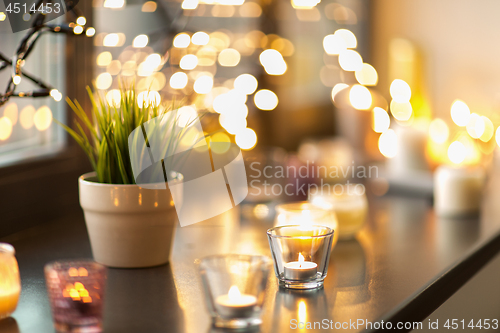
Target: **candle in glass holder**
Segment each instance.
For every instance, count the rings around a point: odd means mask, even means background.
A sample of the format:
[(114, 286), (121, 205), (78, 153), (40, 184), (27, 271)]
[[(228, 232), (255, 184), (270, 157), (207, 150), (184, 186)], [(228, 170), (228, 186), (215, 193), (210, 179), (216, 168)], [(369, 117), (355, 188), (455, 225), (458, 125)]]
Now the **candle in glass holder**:
[(241, 293), (236, 285), (233, 285), (229, 290), (227, 295), (223, 295), (219, 296), (215, 299), (215, 306), (219, 314), (220, 315), (227, 318), (236, 318), (247, 317), (251, 315), (257, 303), (257, 299), (255, 296)]
[(319, 189), (315, 191), (311, 191), (309, 195), (309, 201), (313, 204), (324, 208), (333, 210), (336, 216), (338, 224), (338, 238), (342, 240), (352, 239), (358, 231), (362, 229), (366, 221), (368, 205), (364, 186), (360, 184), (337, 184), (334, 186)]
[(9, 316), (15, 311), (17, 306), (21, 289), (19, 271), (14, 249), (10, 244), (0, 243), (0, 320)]
[(309, 261), (305, 261), (303, 255), (299, 253), (298, 257), (298, 261), (289, 262), (284, 264), (284, 275), (286, 279), (295, 280), (307, 280), (316, 277), (317, 271), (317, 264), (313, 262)]

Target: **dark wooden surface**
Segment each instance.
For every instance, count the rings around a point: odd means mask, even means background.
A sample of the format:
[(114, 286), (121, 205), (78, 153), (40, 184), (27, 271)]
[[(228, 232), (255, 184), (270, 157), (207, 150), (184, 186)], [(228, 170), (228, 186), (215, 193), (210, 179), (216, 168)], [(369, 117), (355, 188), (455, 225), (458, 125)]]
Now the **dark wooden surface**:
[[(369, 321), (421, 321), (441, 304), (498, 252), (500, 245), (500, 207), (496, 190), (499, 182), (492, 178), (488, 187), (481, 218), (459, 219), (440, 219), (435, 216), (429, 199), (392, 196), (370, 198), (369, 223), (354, 241), (338, 243), (334, 250), (323, 289), (310, 292), (293, 292), (279, 289), (274, 274), (270, 274), (262, 325), (259, 332), (295, 332), (290, 327), (290, 320), (320, 321), (324, 319), (345, 322), (361, 319)], [(240, 218), (248, 207), (242, 207), (229, 212), (217, 218), (177, 230), (171, 263), (161, 267), (136, 270), (110, 269), (109, 274), (104, 326), (107, 333), (215, 332), (210, 325), (210, 319), (203, 303), (203, 297), (194, 263), (195, 259), (218, 253), (256, 253), (270, 255), (265, 232), (272, 223), (254, 219)], [(43, 265), (49, 261), (68, 258), (91, 257), (91, 252), (82, 213), (76, 213), (50, 223), (15, 234), (3, 239), (16, 247), (22, 277), (23, 289), (19, 306), (14, 315), (16, 322), (10, 324), (15, 330), (0, 328), (0, 332), (42, 333), (53, 332), (49, 305), (44, 284)], [(362, 329), (343, 329), (347, 332)]]

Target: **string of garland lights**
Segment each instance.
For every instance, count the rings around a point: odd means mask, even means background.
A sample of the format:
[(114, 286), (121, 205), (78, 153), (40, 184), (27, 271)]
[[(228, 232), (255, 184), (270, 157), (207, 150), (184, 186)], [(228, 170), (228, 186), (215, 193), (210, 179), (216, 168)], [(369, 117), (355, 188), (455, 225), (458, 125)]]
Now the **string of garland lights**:
[[(45, 12), (41, 11), (37, 14), (25, 37), (21, 41), (14, 56), (10, 59), (0, 52), (0, 71), (4, 70), (8, 68), (12, 68), (12, 72), (4, 94), (0, 94), (0, 107), (7, 103), (11, 97), (26, 98), (38, 98), (51, 96), (54, 100), (59, 101), (62, 99), (62, 94), (55, 88), (41, 79), (29, 73), (22, 69), (27, 59), (40, 37), (46, 33), (62, 33), (74, 35), (85, 35), (92, 38), (95, 34), (95, 29), (91, 27), (85, 28), (86, 20), (79, 9), (76, 6), (77, 1), (65, 1), (67, 11), (72, 13), (77, 18), (76, 23), (62, 24), (57, 24), (45, 23), (47, 17)], [(38, 86), (39, 89), (28, 91), (16, 92), (16, 88), (21, 83), (23, 76)], [(45, 3), (51, 3), (53, 0), (39, 0), (35, 6), (38, 8)], [(37, 13), (30, 10), (30, 16)]]

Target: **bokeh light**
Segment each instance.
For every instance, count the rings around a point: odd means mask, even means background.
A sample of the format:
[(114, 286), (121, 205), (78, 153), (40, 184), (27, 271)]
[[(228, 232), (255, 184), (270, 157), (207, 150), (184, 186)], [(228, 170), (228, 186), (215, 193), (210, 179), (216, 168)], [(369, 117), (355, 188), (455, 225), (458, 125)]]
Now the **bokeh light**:
[(34, 107), (32, 105), (28, 105), (21, 110), (19, 122), (24, 129), (29, 129), (33, 127), (34, 123), (34, 115), (36, 111)]
[(340, 65), (343, 70), (348, 71), (354, 71), (361, 70), (363, 66), (363, 60), (360, 54), (357, 52), (353, 50), (345, 50), (339, 54), (339, 58), (338, 60)]
[(179, 65), (180, 68), (186, 70), (191, 70), (195, 68), (198, 64), (198, 59), (196, 55), (192, 54), (187, 54), (181, 58)]
[(205, 45), (209, 43), (210, 37), (207, 33), (201, 31), (194, 33), (191, 39), (191, 42), (195, 45)]
[(34, 117), (34, 124), (36, 128), (40, 131), (44, 131), (48, 129), (50, 126), (52, 122), (53, 116), (52, 118), (52, 113), (49, 107), (47, 106), (42, 106), (35, 112)]
[(472, 113), (469, 117), (466, 127), (467, 132), (472, 138), (477, 139), (483, 134), (485, 127), (483, 119), (477, 114), (476, 113)]
[(390, 118), (386, 110), (383, 109), (379, 107), (375, 107), (373, 110), (372, 126), (373, 130), (377, 133), (382, 133), (389, 129), (390, 125)]
[(178, 109), (177, 118), (177, 125), (182, 128), (187, 126), (191, 126), (192, 125), (194, 120), (197, 118), (198, 114), (194, 105), (190, 105), (188, 106), (184, 106)]
[(466, 126), (469, 121), (470, 114), (470, 110), (466, 103), (460, 100), (455, 100), (452, 105), (451, 108), (451, 117), (454, 123), (459, 126), (461, 127)]
[(277, 95), (272, 91), (267, 89), (258, 90), (254, 97), (254, 102), (255, 104), (259, 109), (268, 111), (276, 108), (279, 102)]
[(240, 132), (236, 134), (235, 139), (236, 144), (242, 149), (245, 150), (249, 150), (253, 148), (257, 143), (257, 136), (254, 130), (250, 128), (246, 128)]
[(133, 47), (136, 48), (142, 48), (147, 46), (149, 41), (149, 40), (148, 36), (144, 34), (139, 34), (141, 35), (136, 36), (133, 41)]
[(241, 74), (235, 79), (234, 84), (234, 88), (239, 91), (247, 95), (253, 94), (256, 90), (258, 86), (258, 82), (257, 80), (253, 75), (249, 74)]
[(462, 142), (458, 141), (453, 141), (450, 145), (448, 149), (448, 157), (450, 161), (456, 164), (460, 164), (461, 163), (465, 160), (466, 154), (466, 148)]
[(325, 36), (323, 40), (323, 46), (326, 53), (330, 55), (337, 55), (341, 53), (347, 49), (346, 43), (344, 39), (340, 36), (338, 35), (331, 34), (326, 36)]
[(365, 63), (363, 63), (361, 70), (355, 71), (355, 76), (358, 82), (363, 85), (368, 86), (373, 86), (377, 85), (378, 79), (378, 75), (376, 70), (372, 65)]
[(111, 74), (106, 72), (98, 75), (96, 79), (96, 85), (97, 89), (99, 89), (103, 90), (108, 89), (111, 85), (113, 80)]
[(144, 92), (140, 92), (137, 96), (137, 103), (140, 108), (144, 107), (153, 106), (158, 106), (161, 102), (161, 97), (159, 93), (155, 91), (142, 91)]
[(173, 46), (177, 48), (186, 48), (189, 46), (191, 39), (189, 35), (185, 33), (178, 33), (174, 38), (173, 42)]
[(398, 145), (398, 140), (397, 135), (394, 130), (390, 129), (388, 129), (380, 135), (378, 143), (379, 150), (383, 156), (387, 157), (388, 158), (392, 158), (397, 155)]
[(331, 95), (332, 101), (335, 101), (335, 98), (338, 93), (343, 90), (349, 87), (349, 85), (344, 83), (337, 83), (332, 89)]
[[(481, 115), (481, 119), (482, 119), (484, 124), (484, 128), (483, 132), (479, 137), (480, 140), (484, 142), (489, 142), (492, 138), (494, 134), (494, 126), (492, 122), (488, 117), (482, 116)], [(476, 133), (480, 132), (479, 131), (479, 130), (476, 123)]]
[(449, 136), (449, 130), (448, 126), (445, 121), (439, 118), (437, 118), (433, 120), (432, 121), (429, 126), (429, 135), (431, 140), (435, 142), (440, 144), (445, 143)]
[(120, 106), (121, 100), (121, 95), (120, 90), (116, 89), (112, 89), (106, 93), (106, 100), (109, 105), (117, 108)]
[(171, 87), (174, 89), (182, 89), (187, 86), (188, 80), (188, 76), (183, 72), (175, 72), (171, 77), (169, 82)]
[(12, 133), (12, 128), (13, 126), (9, 118), (5, 117), (1, 117), (3, 118), (0, 118), (0, 140), (4, 141), (10, 137)]
[(334, 35), (341, 37), (345, 42), (346, 47), (349, 48), (356, 48), (357, 46), (357, 40), (355, 35), (350, 30), (344, 29), (337, 29), (339, 30), (335, 31)]
[(240, 61), (241, 57), (240, 53), (236, 50), (231, 48), (229, 48), (220, 52), (220, 53), (218, 57), (218, 61), (221, 66), (228, 67), (233, 67), (237, 65)]
[(110, 52), (106, 51), (105, 52), (101, 52), (97, 57), (96, 61), (97, 65), (101, 67), (105, 67), (109, 65), (111, 63), (112, 59), (112, 55)]
[(406, 103), (410, 101), (411, 95), (411, 89), (409, 85), (404, 81), (399, 79), (395, 79), (391, 84), (390, 89), (390, 94), (393, 100), (398, 103)]
[(211, 76), (207, 75), (202, 75), (195, 80), (194, 87), (195, 92), (199, 94), (208, 94), (212, 89), (214, 82), (213, 78)]
[(370, 91), (365, 87), (361, 85), (356, 84), (351, 87), (349, 95), (349, 99), (351, 104), (355, 109), (362, 110), (367, 110), (371, 107), (372, 103), (372, 97)]
[(17, 123), (18, 119), (18, 107), (16, 103), (10, 103), (5, 107), (3, 115), (8, 118), (10, 119), (12, 125), (14, 125)]
[(412, 114), (412, 107), (410, 102), (401, 103), (397, 102), (393, 99), (390, 104), (391, 115), (395, 116), (393, 117), (399, 121), (407, 121), (411, 118)]

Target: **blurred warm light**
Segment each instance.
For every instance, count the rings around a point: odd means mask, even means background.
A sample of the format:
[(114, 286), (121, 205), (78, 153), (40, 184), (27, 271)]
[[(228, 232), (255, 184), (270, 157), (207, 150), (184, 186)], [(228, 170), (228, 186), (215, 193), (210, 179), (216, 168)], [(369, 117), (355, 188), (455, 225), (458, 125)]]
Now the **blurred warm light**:
[(387, 157), (388, 158), (392, 158), (397, 155), (398, 143), (398, 139), (396, 134), (394, 130), (390, 129), (388, 129), (380, 135), (378, 143), (379, 150), (383, 156)]
[(113, 80), (111, 74), (106, 72), (98, 75), (96, 79), (96, 85), (97, 89), (101, 89), (103, 90), (108, 89), (111, 85)]
[(217, 17), (230, 17), (234, 16), (235, 12), (235, 7), (232, 5), (222, 5), (216, 4), (218, 5), (213, 6), (211, 12), (212, 16)]
[(319, 3), (322, 1), (320, 0), (291, 0), (292, 7), (296, 9), (310, 9), (314, 7)]
[[(118, 34), (107, 34), (103, 41), (102, 40), (102, 45), (109, 47), (114, 47), (123, 45), (124, 44), (120, 42), (120, 35)], [(125, 34), (121, 34), (122, 36), (123, 42), (125, 42), (124, 39)]]
[(411, 118), (412, 114), (412, 107), (410, 102), (401, 103), (397, 102), (393, 99), (390, 104), (390, 110), (395, 119), (399, 121), (407, 121)]
[(174, 89), (182, 89), (187, 85), (188, 81), (188, 77), (185, 73), (181, 72), (177, 72), (173, 74), (170, 79), (170, 86)]
[(221, 66), (228, 67), (233, 67), (237, 65), (240, 61), (241, 57), (240, 53), (236, 50), (231, 48), (229, 48), (220, 52), (219, 56), (218, 57), (218, 61)]
[(81, 16), (77, 18), (76, 23), (79, 25), (84, 26), (86, 23), (86, 18), (83, 16)]
[(90, 37), (94, 36), (96, 32), (95, 28), (91, 27), (90, 27), (88, 28), (87, 28), (86, 32), (86, 36)]
[(139, 34), (141, 35), (136, 36), (133, 41), (133, 47), (136, 48), (142, 48), (147, 46), (149, 41), (149, 40), (148, 36), (144, 34)]
[(174, 38), (173, 42), (173, 46), (177, 48), (186, 48), (189, 46), (191, 39), (191, 38), (188, 34), (184, 33), (178, 33)]
[(337, 55), (341, 53), (347, 49), (346, 43), (344, 39), (339, 35), (330, 34), (330, 35), (325, 36), (323, 40), (323, 46), (326, 53), (330, 55)]
[[(489, 142), (492, 138), (494, 134), (494, 126), (492, 122), (488, 117), (482, 116), (481, 119), (482, 119), (484, 124), (484, 128), (483, 132), (479, 137), (480, 140), (484, 142)], [(479, 131), (479, 130), (476, 123), (476, 133), (480, 132)]]
[(373, 86), (377, 85), (378, 79), (378, 75), (376, 69), (371, 65), (367, 63), (363, 63), (361, 70), (355, 71), (355, 76), (358, 82), (363, 85), (368, 86)]
[(161, 72), (157, 72), (152, 75), (140, 80), (137, 84), (137, 89), (140, 90), (151, 90), (158, 91), (164, 88), (166, 84), (166, 79), (165, 75)]
[(349, 99), (351, 103), (351, 104), (355, 109), (362, 110), (367, 110), (371, 107), (372, 101), (372, 97), (370, 91), (365, 87), (361, 85), (356, 84), (351, 87), (349, 95)]
[(258, 86), (258, 82), (257, 80), (253, 75), (249, 74), (241, 74), (235, 79), (234, 84), (234, 88), (239, 91), (247, 95), (253, 94), (256, 90)]
[(13, 127), (12, 123), (10, 119), (6, 117), (2, 117), (1, 119), (0, 117), (0, 140), (4, 141), (5, 140), (9, 138), (12, 132), (12, 127)]
[(8, 118), (11, 122), (12, 125), (15, 125), (17, 123), (18, 117), (18, 107), (16, 103), (9, 103), (5, 108), (4, 113), (3, 115)]
[(353, 50), (345, 50), (339, 54), (339, 63), (342, 69), (346, 71), (354, 71), (361, 70), (363, 66), (363, 61), (361, 55), (357, 52)]
[(228, 48), (231, 42), (231, 40), (229, 36), (225, 33), (221, 31), (215, 31), (209, 35), (210, 37), (209, 44), (219, 51), (221, 51), (224, 49)]
[(335, 101), (335, 97), (340, 91), (345, 89), (349, 87), (349, 85), (344, 83), (337, 83), (333, 88), (331, 94), (332, 100)]
[(50, 96), (57, 102), (61, 101), (62, 97), (62, 94), (56, 89), (52, 89), (50, 92)]
[(485, 127), (483, 119), (477, 114), (476, 113), (472, 113), (469, 117), (466, 127), (467, 132), (472, 138), (477, 139), (483, 134)]
[(280, 52), (274, 49), (266, 49), (260, 54), (259, 59), (262, 65), (266, 71), (269, 75), (281, 75), (285, 73), (287, 69), (287, 66)]
[(137, 103), (140, 108), (149, 106), (150, 105), (158, 106), (161, 102), (161, 97), (158, 92), (154, 91), (142, 91), (144, 92), (140, 92), (137, 96)]
[(207, 75), (205, 75), (198, 77), (195, 81), (194, 86), (194, 90), (199, 94), (207, 94), (212, 90), (213, 84), (214, 82), (212, 77)]
[(121, 100), (121, 95), (120, 90), (116, 89), (112, 89), (106, 93), (106, 100), (109, 105), (117, 108), (120, 106)]
[(0, 21), (5, 21), (6, 17), (6, 14), (4, 12), (0, 12)]
[(389, 129), (390, 125), (390, 118), (387, 112), (383, 109), (379, 107), (375, 107), (373, 110), (372, 126), (373, 130), (377, 133), (382, 133)]
[(276, 50), (281, 53), (282, 56), (291, 56), (294, 54), (295, 48), (292, 42), (289, 40), (285, 38), (278, 38), (271, 42), (271, 48)]
[(393, 100), (398, 103), (405, 103), (410, 101), (411, 95), (411, 89), (409, 85), (404, 81), (399, 79), (395, 79), (391, 84), (390, 89), (390, 93)]
[[(210, 136), (210, 147), (212, 151), (213, 152), (217, 154), (222, 154), (229, 150), (231, 141), (228, 135), (222, 132), (218, 132), (220, 133), (215, 133), (214, 135)], [(216, 144), (211, 144), (213, 143), (218, 143)], [(228, 144), (223, 144), (226, 143)]]
[(197, 0), (184, 0), (181, 5), (181, 8), (185, 10), (193, 10), (197, 8), (199, 4), (199, 1)]
[(257, 136), (255, 132), (255, 131), (250, 128), (245, 128), (245, 129), (236, 134), (235, 139), (236, 144), (242, 149), (245, 150), (249, 150), (256, 146), (257, 140)]
[(28, 105), (22, 109), (20, 114), (19, 121), (21, 125), (24, 129), (30, 129), (34, 124), (34, 115), (36, 111), (34, 107), (32, 105)]
[(21, 82), (21, 76), (18, 75), (14, 75), (13, 79), (11, 80), (13, 80), (13, 84), (15, 85), (19, 85)]
[(495, 134), (496, 141), (498, 146), (500, 147), (500, 126), (499, 126), (496, 131)]
[(112, 55), (110, 52), (106, 51), (101, 53), (97, 56), (96, 62), (99, 67), (105, 67), (109, 65), (111, 63), (112, 59)]
[(201, 66), (210, 66), (214, 65), (216, 59), (217, 53), (217, 49), (211, 46), (206, 46), (201, 48), (201, 49), (197, 51), (196, 55), (198, 59), (198, 65)]
[(349, 48), (356, 48), (357, 46), (357, 40), (355, 35), (350, 30), (344, 29), (337, 29), (339, 30), (335, 31), (334, 35), (339, 36), (343, 39), (344, 39), (346, 47)]
[(121, 64), (119, 60), (113, 60), (107, 67), (106, 69), (108, 73), (109, 73), (112, 75), (118, 75), (120, 72), (121, 68)]
[(191, 42), (195, 45), (205, 45), (209, 43), (210, 38), (208, 34), (204, 32), (200, 31), (193, 34), (193, 36), (191, 38)]
[(77, 26), (74, 26), (73, 31), (74, 34), (78, 35), (82, 33), (84, 29), (83, 28), (83, 27), (79, 25), (75, 25)]
[(141, 9), (142, 12), (155, 12), (157, 8), (157, 3), (154, 1), (148, 1), (144, 3)]
[(246, 118), (239, 115), (230, 113), (222, 113), (219, 117), (219, 121), (221, 126), (229, 133), (234, 135), (242, 131), (246, 128), (247, 124)]
[(34, 117), (34, 124), (36, 128), (40, 131), (44, 131), (48, 129), (50, 126), (52, 122), (52, 113), (49, 107), (47, 106), (42, 106), (35, 112)]
[(106, 8), (121, 8), (124, 6), (125, 2), (125, 0), (105, 0), (103, 6)]
[(123, 64), (122, 69), (121, 76), (134, 76), (135, 74), (136, 66), (137, 68), (135, 61), (128, 61)]
[(178, 109), (177, 114), (177, 125), (182, 128), (192, 124), (193, 120), (195, 120), (198, 115), (198, 114), (194, 105), (190, 105), (188, 106), (184, 106)]
[(466, 126), (469, 121), (470, 113), (469, 107), (468, 107), (466, 103), (460, 100), (455, 100), (452, 105), (451, 108), (451, 117), (454, 123), (459, 126), (461, 127)]
[(450, 161), (456, 164), (459, 164), (463, 162), (466, 156), (466, 149), (463, 143), (459, 141), (455, 141), (450, 144), (450, 145), (448, 149), (448, 157)]
[(264, 89), (257, 91), (257, 92), (254, 96), (254, 102), (257, 107), (258, 108), (262, 110), (267, 110), (267, 111), (275, 109), (277, 106), (279, 101), (277, 96), (273, 91), (265, 89)]
[(449, 136), (449, 130), (448, 126), (445, 121), (439, 118), (433, 119), (429, 126), (429, 135), (431, 140), (437, 143), (445, 143)]
[(262, 8), (261, 7), (258, 3), (254, 2), (246, 2), (239, 8), (239, 12), (240, 16), (245, 17), (257, 17), (261, 16), (262, 12)]
[(179, 65), (180, 68), (186, 70), (191, 70), (195, 68), (198, 64), (198, 59), (196, 55), (191, 54), (187, 54), (181, 58)]

